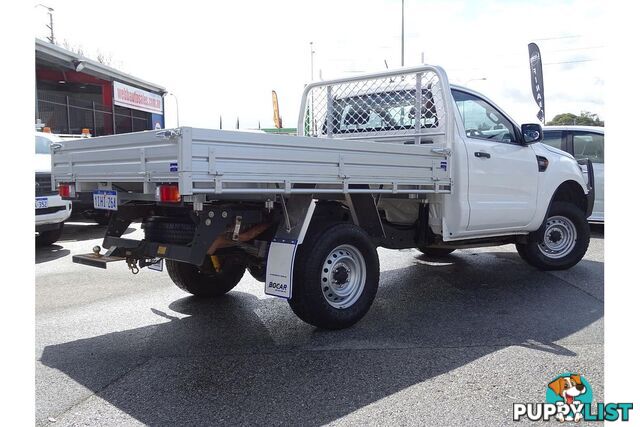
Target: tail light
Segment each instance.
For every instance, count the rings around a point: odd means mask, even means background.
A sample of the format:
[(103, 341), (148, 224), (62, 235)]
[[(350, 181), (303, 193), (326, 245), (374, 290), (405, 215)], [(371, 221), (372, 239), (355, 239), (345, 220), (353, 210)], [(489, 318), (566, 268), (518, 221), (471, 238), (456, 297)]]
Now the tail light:
[(75, 185), (73, 184), (63, 183), (58, 185), (58, 192), (61, 197), (66, 198), (73, 198), (76, 196)]
[(156, 192), (156, 199), (161, 202), (180, 202), (180, 196), (179, 189), (177, 185), (158, 185)]

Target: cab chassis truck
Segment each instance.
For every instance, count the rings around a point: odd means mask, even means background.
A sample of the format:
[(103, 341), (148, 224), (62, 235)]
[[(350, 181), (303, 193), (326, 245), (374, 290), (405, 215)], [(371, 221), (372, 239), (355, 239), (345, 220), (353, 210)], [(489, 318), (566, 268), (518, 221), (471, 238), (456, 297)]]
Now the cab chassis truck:
[[(286, 298), (294, 313), (305, 322), (327, 330), (352, 326), (366, 314), (376, 295), (379, 278), (377, 247), (396, 249), (416, 248), (428, 256), (445, 256), (459, 248), (514, 244), (524, 261), (542, 270), (568, 269), (580, 261), (588, 248), (590, 235), (587, 220), (593, 205), (593, 169), (588, 161), (580, 165), (572, 156), (541, 143), (543, 136), (540, 124), (519, 125), (487, 98), (474, 91), (449, 84), (445, 71), (437, 66), (421, 66), (308, 84), (303, 91), (296, 136), (183, 127), (62, 142), (52, 147), (53, 182), (67, 200), (91, 195), (95, 207), (113, 211), (102, 246), (87, 254), (73, 256), (73, 262), (104, 268), (111, 262), (124, 261), (135, 274), (141, 267), (157, 267), (164, 262), (171, 280), (182, 289), (198, 297), (218, 297), (232, 290), (247, 271), (265, 286), (266, 294)], [(140, 221), (145, 236), (141, 241), (121, 237), (133, 221)]]

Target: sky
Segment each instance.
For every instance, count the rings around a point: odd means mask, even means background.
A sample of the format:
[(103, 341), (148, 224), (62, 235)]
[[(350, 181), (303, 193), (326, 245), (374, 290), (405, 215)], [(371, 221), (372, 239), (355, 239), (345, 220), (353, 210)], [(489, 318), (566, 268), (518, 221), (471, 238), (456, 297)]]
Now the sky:
[[(273, 127), (271, 90), (277, 90), (284, 127), (296, 127), (301, 92), (311, 77), (311, 41), (314, 52), (313, 80), (328, 79), (382, 70), (401, 66), (401, 0), (334, 1), (184, 1), (179, 2), (119, 1), (104, 3), (70, 0), (44, 0), (46, 5), (54, 8), (54, 29), (57, 42), (83, 48), (86, 56), (95, 58), (99, 52), (110, 57), (112, 66), (140, 78), (160, 85), (176, 95), (181, 125), (217, 128), (222, 114), (224, 129), (234, 128), (238, 117), (242, 128)], [(428, 64), (443, 66), (451, 83), (467, 86), (486, 95), (520, 123), (536, 122), (537, 108), (531, 92), (527, 44), (535, 41), (540, 47), (543, 64), (547, 120), (560, 113), (590, 111), (606, 120), (604, 101), (604, 30), (601, 24), (603, 3), (589, 0), (481, 1), (439, 1), (405, 0), (405, 66)], [(33, 7), (35, 37), (46, 39), (48, 16), (44, 7)], [(166, 126), (175, 126), (176, 99), (166, 97)]]

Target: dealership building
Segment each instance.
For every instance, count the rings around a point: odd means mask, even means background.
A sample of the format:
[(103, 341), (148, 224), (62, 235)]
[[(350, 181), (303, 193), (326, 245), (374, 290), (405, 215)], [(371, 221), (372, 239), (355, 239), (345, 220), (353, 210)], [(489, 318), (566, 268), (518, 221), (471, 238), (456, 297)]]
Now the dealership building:
[(36, 127), (49, 127), (55, 134), (80, 134), (83, 129), (89, 129), (92, 136), (97, 136), (164, 128), (164, 96), (167, 92), (165, 88), (130, 75), (45, 41), (36, 39), (35, 53), (36, 73)]

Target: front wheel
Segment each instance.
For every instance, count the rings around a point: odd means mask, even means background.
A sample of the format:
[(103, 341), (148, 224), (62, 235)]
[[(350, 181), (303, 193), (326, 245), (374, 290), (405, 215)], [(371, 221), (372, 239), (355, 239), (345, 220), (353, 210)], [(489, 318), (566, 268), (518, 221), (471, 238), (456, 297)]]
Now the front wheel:
[(343, 329), (356, 323), (368, 312), (377, 292), (379, 277), (379, 262), (377, 252), (368, 235), (360, 228), (351, 224), (339, 224), (330, 227), (314, 236), (307, 236), (306, 242), (300, 248), (295, 261), (293, 281), (293, 293), (289, 303), (295, 314), (305, 322), (323, 329)]
[(225, 294), (235, 287), (243, 277), (246, 266), (243, 259), (239, 256), (233, 255), (223, 256), (218, 257), (219, 261), (219, 269), (217, 270), (211, 265), (199, 267), (191, 264), (172, 260), (166, 260), (167, 271), (172, 281), (181, 289), (198, 297), (217, 297)]
[(567, 202), (554, 202), (551, 206), (546, 220), (536, 232), (530, 234), (527, 243), (516, 244), (517, 251), (524, 260), (531, 265), (542, 270), (563, 270), (572, 267), (582, 259), (588, 248), (590, 240), (590, 229), (584, 212), (575, 205)]

